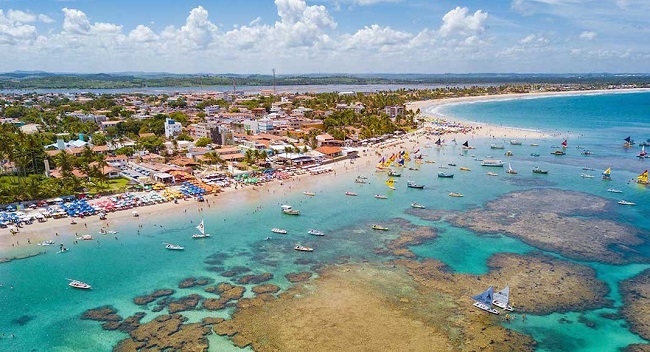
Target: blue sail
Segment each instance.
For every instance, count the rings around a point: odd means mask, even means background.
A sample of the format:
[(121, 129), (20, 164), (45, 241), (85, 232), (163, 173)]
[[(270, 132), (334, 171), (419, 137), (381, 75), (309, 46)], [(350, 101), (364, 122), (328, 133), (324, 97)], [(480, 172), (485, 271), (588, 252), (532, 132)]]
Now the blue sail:
[(471, 297), (477, 301), (485, 304), (489, 306), (493, 305), (492, 304), (493, 298), (493, 293), (494, 289), (491, 285), (487, 290), (477, 295)]

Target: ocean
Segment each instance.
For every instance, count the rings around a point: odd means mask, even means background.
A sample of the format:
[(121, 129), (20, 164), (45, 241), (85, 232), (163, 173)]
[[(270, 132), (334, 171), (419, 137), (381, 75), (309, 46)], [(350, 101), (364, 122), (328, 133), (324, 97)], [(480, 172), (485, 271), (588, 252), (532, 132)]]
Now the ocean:
[[(273, 273), (270, 282), (285, 289), (291, 285), (284, 274), (312, 270), (314, 261), (324, 266), (342, 261), (356, 263), (385, 261), (387, 257), (374, 251), (396, 236), (396, 231), (371, 231), (370, 224), (402, 218), (414, 224), (434, 227), (440, 236), (411, 248), (419, 259), (432, 258), (442, 261), (454, 272), (480, 275), (488, 271), (487, 262), (492, 255), (503, 252), (525, 254), (541, 250), (507, 235), (479, 236), (468, 229), (456, 227), (444, 220), (430, 221), (408, 214), (411, 202), (420, 202), (429, 208), (454, 213), (478, 208), (510, 192), (547, 187), (578, 191), (609, 199), (614, 203), (621, 197), (636, 203), (637, 207), (615, 207), (611, 218), (644, 233), (646, 243), (634, 249), (649, 258), (650, 198), (648, 190), (630, 181), (647, 168), (650, 161), (635, 158), (641, 147), (623, 148), (624, 138), (630, 136), (639, 143), (650, 138), (650, 92), (620, 94), (582, 95), (460, 104), (430, 109), (431, 113), (473, 121), (544, 131), (554, 136), (543, 140), (524, 140), (522, 145), (510, 146), (509, 141), (498, 137), (483, 140), (468, 138), (476, 149), (463, 156), (459, 155), (460, 140), (441, 149), (418, 146), (435, 164), (421, 164), (417, 172), (405, 169), (394, 192), (384, 186), (385, 175), (373, 172), (373, 166), (352, 165), (358, 172), (322, 175), (316, 186), (301, 190), (301, 181), (289, 189), (271, 194), (262, 187), (259, 197), (222, 202), (218, 196), (211, 199), (212, 205), (201, 213), (180, 213), (172, 218), (160, 216), (142, 220), (143, 229), (135, 222), (119, 226), (118, 237), (93, 235), (99, 241), (82, 241), (78, 244), (66, 243), (72, 250), (67, 253), (56, 253), (58, 247), (47, 248), (47, 254), (0, 264), (0, 351), (110, 351), (115, 344), (129, 335), (123, 332), (102, 330), (100, 322), (79, 319), (84, 310), (111, 304), (123, 318), (147, 309), (133, 303), (133, 298), (161, 288), (176, 289), (175, 297), (192, 293), (204, 294), (202, 286), (179, 290), (178, 283), (187, 277), (208, 278), (216, 283), (230, 279), (220, 275), (224, 270), (240, 267), (252, 274)], [(541, 252), (594, 268), (598, 279), (606, 283), (614, 306), (591, 310), (528, 316), (528, 320), (511, 322), (507, 327), (528, 334), (537, 340), (537, 351), (613, 351), (634, 343), (648, 343), (630, 330), (624, 318), (611, 316), (623, 305), (618, 283), (635, 276), (650, 266), (640, 263), (617, 265), (567, 259), (552, 252)], [(507, 182), (505, 175), (489, 178), (476, 159), (504, 153), (490, 148), (493, 143), (503, 144), (515, 154), (507, 159), (525, 182)], [(455, 179), (438, 179), (439, 166), (452, 162), (473, 168), (471, 172), (455, 172)], [(210, 351), (240, 351), (226, 338), (210, 334)], [(192, 323), (208, 316), (229, 316), (232, 308), (217, 312), (209, 312), (198, 309), (183, 313)], [(88, 292), (68, 288), (66, 277), (89, 282), (94, 288)], [(210, 239), (192, 240), (190, 236), (203, 218)], [(549, 170), (548, 181), (540, 184), (529, 172), (535, 166)], [(311, 262), (298, 260), (306, 254), (292, 250), (295, 244), (312, 245)], [(301, 211), (301, 216), (288, 216), (280, 213), (280, 204), (290, 204)], [(566, 138), (568, 142), (567, 155), (559, 157), (550, 154)], [(184, 251), (166, 251), (162, 242), (178, 243), (186, 247)], [(427, 185), (423, 191), (405, 188), (406, 179)], [(600, 172), (612, 167), (612, 181), (605, 182), (600, 179)], [(357, 173), (369, 177), (366, 184), (354, 183)], [(287, 229), (288, 235), (271, 234), (273, 226)], [(306, 232), (312, 228), (325, 232), (323, 237), (310, 236)], [(159, 313), (148, 312), (142, 322), (150, 321)], [(447, 197), (451, 191), (465, 194), (462, 198)], [(605, 192), (609, 188), (622, 189), (622, 195)], [(389, 199), (381, 200), (373, 197), (377, 192), (387, 195)], [(593, 180), (579, 177), (586, 172), (596, 175)], [(357, 197), (344, 196), (346, 191), (356, 191)], [(312, 197), (302, 195), (303, 190), (317, 193)], [(584, 318), (594, 325), (577, 323)], [(592, 155), (581, 155), (583, 150), (590, 150)]]

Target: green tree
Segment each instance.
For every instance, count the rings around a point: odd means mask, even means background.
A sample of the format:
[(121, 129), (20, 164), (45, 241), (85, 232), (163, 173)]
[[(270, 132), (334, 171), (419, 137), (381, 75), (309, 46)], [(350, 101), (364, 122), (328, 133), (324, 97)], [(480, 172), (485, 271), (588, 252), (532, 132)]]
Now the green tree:
[(210, 138), (204, 137), (199, 137), (195, 142), (195, 146), (198, 147), (205, 147), (212, 142)]

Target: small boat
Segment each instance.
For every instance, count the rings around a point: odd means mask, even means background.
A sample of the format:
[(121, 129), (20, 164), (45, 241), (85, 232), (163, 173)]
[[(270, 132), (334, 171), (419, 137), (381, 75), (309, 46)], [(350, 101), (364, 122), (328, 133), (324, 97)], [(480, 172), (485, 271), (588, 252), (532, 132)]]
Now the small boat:
[(510, 143), (512, 145), (522, 145), (522, 142), (517, 140), (511, 140)]
[(588, 167), (583, 167), (582, 170), (589, 171), (594, 171), (594, 168)]
[(373, 230), (381, 230), (385, 231), (389, 230), (388, 228), (377, 224), (373, 224), (372, 227)]
[(511, 156), (515, 155), (510, 151), (506, 151), (508, 152), (504, 153), (505, 156)]
[(311, 228), (308, 232), (308, 234), (316, 236), (323, 236), (325, 235), (324, 232), (318, 230), (312, 229)]
[(594, 154), (589, 150), (585, 150), (581, 152), (581, 155), (588, 156)]
[(611, 180), (611, 169), (609, 166), (602, 174), (602, 179), (605, 180)]
[(459, 169), (462, 171), (471, 171), (471, 169), (467, 167), (460, 167)]
[(211, 236), (209, 233), (205, 233), (204, 223), (203, 219), (196, 227), (199, 231), (199, 233), (195, 234), (192, 235), (192, 238), (207, 238)]
[(589, 174), (582, 173), (580, 176), (583, 178), (594, 178), (594, 176)]
[(451, 166), (457, 166), (457, 164), (453, 163), (449, 163), (446, 165)]
[(169, 243), (162, 243), (165, 244), (165, 248), (169, 250), (182, 250), (185, 248), (182, 246)]
[(541, 156), (540, 155), (539, 153), (531, 153), (530, 156), (537, 157)]
[(489, 159), (484, 159), (481, 164), (481, 166), (492, 167), (502, 167), (506, 164), (501, 160)]
[(344, 195), (351, 196), (357, 196), (357, 193), (348, 191), (344, 193), (346, 194)]
[(93, 239), (92, 235), (88, 234), (84, 234), (84, 235), (77, 237), (76, 238), (76, 239), (85, 240), (91, 240)]
[(535, 143), (531, 143), (530, 146), (537, 146), (540, 144)]
[(279, 234), (287, 234), (287, 230), (278, 228), (273, 228), (272, 227), (271, 232)]
[(423, 185), (420, 185), (412, 181), (408, 181), (407, 183), (407, 187), (410, 188), (422, 189), (426, 186)]
[(449, 196), (454, 197), (463, 197), (463, 195), (459, 193), (453, 192), (451, 192), (450, 191)]
[(556, 150), (550, 153), (553, 155), (558, 155), (556, 156), (567, 155), (565, 154), (567, 153), (562, 150)]
[(607, 189), (607, 192), (614, 193), (622, 193), (622, 190), (615, 189), (611, 188)]
[(401, 177), (401, 173), (400, 173), (396, 171), (391, 169), (390, 171), (389, 169), (388, 176), (393, 177)]
[(517, 172), (513, 169), (512, 168), (509, 162), (508, 165), (508, 171), (507, 169), (506, 173), (511, 174), (517, 174)]
[(37, 245), (42, 246), (47, 246), (55, 244), (53, 243), (55, 242), (51, 240), (47, 240), (42, 242), (37, 244)]
[(315, 193), (306, 191), (304, 191), (303, 194), (309, 196), (315, 196)]
[(487, 175), (490, 176), (498, 176), (498, 174), (493, 172), (487, 172)]
[(300, 245), (296, 245), (294, 248), (294, 250), (308, 252), (313, 252), (313, 248), (311, 247)]
[(412, 202), (410, 206), (413, 208), (424, 209), (425, 207), (425, 206), (416, 202)]
[(618, 200), (618, 204), (623, 205), (628, 205), (632, 206), (636, 205), (636, 203), (623, 200), (620, 200), (619, 202)]
[(503, 149), (506, 148), (502, 145), (497, 145), (493, 144), (489, 147), (492, 149)]
[(454, 176), (453, 174), (449, 174), (442, 172), (440, 172), (437, 174), (439, 178), (453, 178)]
[(282, 210), (282, 213), (289, 215), (300, 215), (300, 211), (295, 209), (293, 209), (291, 205), (283, 205), (281, 206)]
[(355, 178), (355, 183), (365, 184), (366, 183), (365, 179), (357, 178), (356, 180)]
[(71, 279), (67, 279), (67, 280), (71, 281), (67, 284), (71, 287), (79, 289), (91, 289), (91, 286), (88, 284), (78, 280)]
[(377, 194), (376, 193), (374, 197), (378, 199), (387, 199), (387, 197), (383, 195)]
[(489, 313), (499, 315), (499, 311), (493, 308), (492, 309), (493, 295), (493, 288), (491, 285), (487, 290), (479, 294), (471, 297), (475, 300), (474, 306)]
[(537, 167), (534, 167), (532, 171), (533, 173), (538, 174), (548, 174), (548, 171), (546, 170), (541, 169)]
[(514, 309), (510, 306), (508, 305), (509, 299), (509, 286), (506, 286), (505, 288), (493, 294), (493, 299), (492, 304), (502, 309), (509, 311), (513, 311)]

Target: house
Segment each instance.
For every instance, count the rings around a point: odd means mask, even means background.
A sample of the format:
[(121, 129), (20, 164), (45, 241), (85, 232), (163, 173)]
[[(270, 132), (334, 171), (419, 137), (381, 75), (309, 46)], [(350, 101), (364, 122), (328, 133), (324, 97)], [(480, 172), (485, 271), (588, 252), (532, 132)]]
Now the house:
[(387, 106), (384, 108), (384, 112), (390, 117), (394, 119), (398, 116), (402, 116), (404, 113), (404, 107), (402, 106)]
[(316, 138), (317, 146), (319, 147), (323, 145), (327, 145), (333, 142), (334, 140), (334, 138), (330, 135), (327, 133), (323, 133), (315, 137)]
[(340, 147), (328, 146), (323, 146), (318, 148), (315, 150), (321, 153), (328, 158), (335, 158), (341, 156), (342, 156), (342, 150)]

